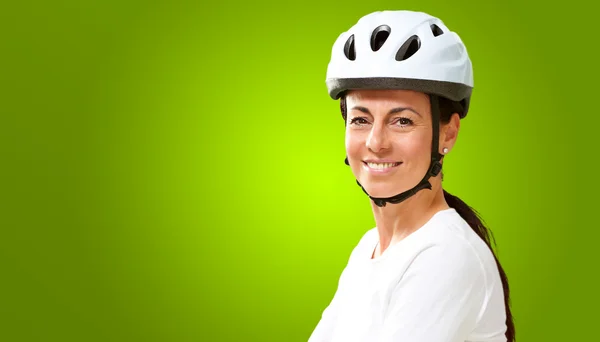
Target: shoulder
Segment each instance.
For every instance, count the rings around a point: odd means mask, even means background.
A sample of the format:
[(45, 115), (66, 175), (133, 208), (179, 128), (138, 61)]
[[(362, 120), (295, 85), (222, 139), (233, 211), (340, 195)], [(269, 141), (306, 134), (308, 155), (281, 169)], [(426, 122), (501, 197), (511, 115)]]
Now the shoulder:
[[(486, 251), (487, 246), (455, 210), (446, 210), (435, 215), (418, 237), (401, 246), (403, 250), (396, 253), (404, 257), (393, 260), (407, 260), (406, 265), (395, 282), (389, 295), (389, 307), (386, 311), (388, 322), (415, 322), (414, 329), (398, 329), (393, 324), (389, 326), (387, 334), (399, 340), (439, 341), (446, 340), (451, 336), (453, 341), (465, 341), (470, 333), (479, 326), (483, 336), (487, 331), (481, 324), (483, 318), (489, 321), (484, 314), (490, 306), (489, 298), (497, 282), (488, 275), (489, 257)], [(494, 312), (503, 309), (494, 302)]]
[(458, 213), (453, 209), (444, 212), (436, 218), (435, 228), (431, 230), (429, 247), (420, 251), (419, 255), (415, 257), (413, 264), (419, 273), (439, 273), (436, 277), (441, 281), (452, 282), (466, 286), (470, 283), (479, 287), (479, 295), (484, 308), (490, 300), (496, 300), (503, 297), (501, 278), (494, 254), (490, 248)]
[(353, 249), (350, 255), (349, 262), (354, 260), (363, 256), (367, 256), (370, 251), (368, 250), (376, 244), (378, 237), (378, 233), (376, 228), (371, 228), (363, 234), (356, 245)]
[(410, 260), (406, 270), (412, 274), (433, 274), (442, 281), (450, 281), (460, 278), (478, 283), (484, 288), (489, 289), (498, 278), (494, 275), (498, 273), (493, 255), (489, 247), (454, 209), (449, 209), (437, 213), (427, 225), (418, 239), (414, 239), (409, 246), (404, 246), (405, 252)]
[(478, 263), (484, 270), (491, 263), (495, 264), (495, 260), (492, 252), (490, 248), (477, 234), (461, 216), (453, 209), (449, 209), (437, 214), (434, 222), (435, 228), (431, 230), (429, 238), (432, 243), (436, 248), (437, 251), (442, 251), (449, 256), (454, 256), (462, 260), (469, 260), (473, 263)]
[[(457, 245), (456, 249), (462, 249), (464, 252), (456, 252), (466, 258), (470, 258), (467, 263), (471, 265), (470, 267), (455, 265), (451, 266), (460, 273), (472, 276), (476, 274), (468, 272), (468, 269), (475, 269), (475, 263), (479, 264), (480, 271), (478, 276), (474, 280), (481, 286), (480, 291), (480, 297), (481, 305), (476, 320), (478, 324), (477, 330), (473, 332), (485, 336), (489, 335), (489, 329), (493, 329), (500, 336), (504, 336), (506, 316), (504, 298), (504, 291), (501, 277), (496, 259), (492, 250), (485, 242), (456, 211), (452, 211), (452, 213), (446, 217), (445, 223), (442, 227), (440, 235), (444, 237), (448, 243), (452, 242)], [(481, 335), (472, 335), (475, 340)], [(445, 247), (451, 250), (452, 247)]]
[(458, 278), (466, 280), (480, 282), (482, 286), (486, 284), (487, 280), (484, 263), (471, 246), (460, 240), (456, 240), (454, 244), (449, 241), (442, 241), (433, 242), (416, 251), (408, 267), (407, 272), (413, 274), (431, 274), (441, 281), (451, 281)]
[(449, 301), (458, 306), (463, 306), (475, 317), (484, 303), (491, 284), (486, 269), (486, 257), (479, 245), (471, 236), (467, 229), (471, 229), (453, 209), (436, 214), (417, 241), (413, 240), (413, 244), (404, 246), (408, 258), (406, 268), (396, 284), (396, 293), (412, 293), (415, 297), (421, 293), (431, 299)]

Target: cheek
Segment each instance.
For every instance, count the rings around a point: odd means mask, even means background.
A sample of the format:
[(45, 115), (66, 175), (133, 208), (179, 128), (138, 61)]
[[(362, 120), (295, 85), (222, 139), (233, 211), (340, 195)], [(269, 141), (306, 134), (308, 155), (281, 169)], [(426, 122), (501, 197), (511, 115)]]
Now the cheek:
[(350, 133), (346, 133), (345, 140), (345, 147), (347, 155), (351, 156), (355, 156), (356, 155), (360, 152), (361, 148), (361, 144), (364, 145), (361, 141), (360, 137), (358, 135)]
[(423, 135), (413, 136), (412, 139), (407, 139), (403, 145), (402, 148), (404, 154), (410, 163), (414, 164), (429, 163), (431, 156), (431, 138), (426, 135), (422, 134)]

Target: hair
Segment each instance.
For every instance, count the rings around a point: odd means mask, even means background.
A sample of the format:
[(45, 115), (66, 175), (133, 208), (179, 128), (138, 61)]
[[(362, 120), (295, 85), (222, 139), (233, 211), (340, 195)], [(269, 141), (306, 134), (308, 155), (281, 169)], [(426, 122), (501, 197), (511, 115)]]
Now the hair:
[[(460, 216), (464, 219), (475, 232), (486, 244), (494, 257), (502, 283), (504, 294), (504, 300), (506, 312), (506, 323), (507, 329), (505, 335), (507, 342), (515, 342), (515, 332), (514, 321), (510, 306), (510, 296), (509, 285), (507, 276), (496, 255), (491, 243), (490, 236), (496, 246), (496, 242), (492, 232), (484, 224), (478, 212), (472, 208), (459, 198), (443, 190), (445, 200), (450, 207), (455, 209)], [(441, 124), (448, 124), (451, 118), (454, 113), (462, 114), (464, 111), (464, 101), (453, 101), (444, 97), (439, 97), (440, 121)], [(345, 122), (347, 117), (346, 108), (345, 92), (341, 97), (340, 102), (340, 108)], [(443, 171), (441, 177), (443, 181)]]

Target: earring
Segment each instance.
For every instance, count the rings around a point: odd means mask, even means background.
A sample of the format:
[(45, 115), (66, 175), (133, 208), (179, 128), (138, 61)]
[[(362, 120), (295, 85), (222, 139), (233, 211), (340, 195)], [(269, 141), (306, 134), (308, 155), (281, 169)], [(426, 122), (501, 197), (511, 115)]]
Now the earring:
[(447, 147), (444, 147), (443, 150), (443, 154), (447, 154), (448, 152), (449, 151)]

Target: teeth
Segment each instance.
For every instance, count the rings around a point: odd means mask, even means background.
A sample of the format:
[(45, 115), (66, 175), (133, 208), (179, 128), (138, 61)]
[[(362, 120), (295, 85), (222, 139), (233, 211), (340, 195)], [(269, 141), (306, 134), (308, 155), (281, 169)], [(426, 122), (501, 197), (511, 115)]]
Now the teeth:
[(396, 165), (398, 163), (367, 163), (370, 168), (377, 169), (383, 169), (392, 167)]

